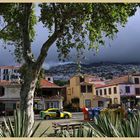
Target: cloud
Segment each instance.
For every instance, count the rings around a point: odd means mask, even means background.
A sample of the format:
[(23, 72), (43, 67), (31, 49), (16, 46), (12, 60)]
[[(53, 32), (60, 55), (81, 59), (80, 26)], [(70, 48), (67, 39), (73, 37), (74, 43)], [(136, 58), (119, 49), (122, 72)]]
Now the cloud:
[[(140, 21), (140, 9), (136, 12), (135, 16), (129, 18), (128, 22), (124, 28), (119, 28), (119, 31), (116, 38), (112, 41), (108, 39), (106, 41), (106, 47), (101, 46), (100, 49), (99, 53), (94, 56), (92, 51), (88, 51), (88, 49), (86, 49), (84, 54), (86, 57), (85, 62), (88, 63), (96, 62), (101, 61), (107, 61), (126, 62), (136, 62), (134, 61), (140, 62), (140, 54), (139, 56), (140, 48), (140, 27), (139, 29)], [(42, 23), (38, 23), (35, 28), (37, 32), (36, 31), (36, 36), (35, 40), (32, 45), (33, 46), (32, 49), (36, 57), (39, 55), (41, 47), (48, 36), (48, 30), (44, 29)], [(53, 46), (49, 49), (48, 56), (47, 56), (45, 61), (44, 66), (47, 67), (54, 65), (59, 64), (57, 49), (55, 46), (55, 44), (53, 44)], [(1, 48), (0, 53), (0, 65), (12, 65), (16, 64), (14, 60), (14, 57), (10, 54), (9, 54), (8, 50), (3, 50), (5, 49)], [(76, 62), (76, 53), (74, 49), (72, 50), (71, 51), (70, 56), (71, 56), (69, 61), (72, 62)]]

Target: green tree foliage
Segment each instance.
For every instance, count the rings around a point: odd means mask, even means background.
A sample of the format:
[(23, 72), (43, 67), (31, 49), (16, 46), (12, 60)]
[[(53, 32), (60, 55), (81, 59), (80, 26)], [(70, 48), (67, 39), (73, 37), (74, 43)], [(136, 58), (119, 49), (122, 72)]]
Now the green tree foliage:
[(58, 85), (59, 86), (64, 86), (69, 83), (67, 82), (69, 81), (60, 80), (54, 80), (54, 83)]
[[(37, 124), (36, 125), (34, 124), (32, 129), (31, 129), (29, 133), (27, 131), (28, 124), (27, 121), (28, 120), (25, 112), (22, 112), (18, 110), (15, 110), (14, 115), (13, 122), (9, 117), (8, 119), (4, 118), (3, 125), (0, 129), (0, 137), (30, 137), (28, 136), (33, 137), (37, 136), (36, 137), (38, 136), (35, 135), (41, 125), (41, 122), (40, 122)], [(41, 137), (44, 135), (49, 128), (49, 127), (45, 129), (42, 133), (41, 135), (40, 133), (38, 137)], [(31, 135), (29, 135), (30, 133), (31, 131)], [(25, 121), (25, 125), (24, 123)]]
[[(23, 33), (25, 30), (25, 17), (26, 19), (25, 14), (26, 14), (24, 8), (25, 10), (24, 6), (25, 4), (12, 3), (10, 4), (2, 4), (1, 2), (0, 7), (0, 28), (1, 26), (0, 35), (0, 39), (1, 39), (5, 42), (6, 42), (10, 45), (14, 45), (15, 47), (15, 55), (18, 62), (19, 62), (24, 59), (25, 59), (26, 54), (24, 54), (25, 52), (23, 49), (25, 45), (25, 41), (23, 37), (24, 35)], [(28, 24), (29, 32), (26, 31), (27, 32), (25, 33), (29, 35), (29, 40), (28, 40), (30, 43), (33, 42), (34, 36), (35, 38), (35, 33), (34, 26), (37, 22), (36, 16), (35, 15), (34, 6), (32, 6), (30, 10), (27, 11), (27, 7), (31, 6), (29, 5), (27, 5), (26, 10), (27, 13), (28, 11), (29, 16), (26, 20), (28, 20)], [(29, 49), (27, 50), (31, 52), (31, 48), (27, 48)]]
[[(36, 19), (34, 8), (36, 6), (32, 6), (30, 9), (26, 8), (30, 6), (27, 4), (0, 4), (0, 14), (4, 18), (0, 19), (4, 22), (0, 25), (4, 27), (2, 29), (1, 27), (0, 38), (6, 41), (11, 41), (14, 43), (18, 43), (16, 52), (15, 50), (16, 55), (19, 55), (19, 50), (22, 51), (23, 47), (21, 46), (24, 41), (22, 38), (23, 34), (22, 33), (24, 29), (25, 25), (25, 8), (27, 9), (30, 11), (28, 20), (29, 24), (28, 26), (29, 30), (30, 42), (32, 42), (35, 36), (34, 27), (37, 21), (37, 19), (44, 24), (45, 27), (49, 29), (50, 33), (48, 38), (46, 40), (55, 32), (59, 32), (55, 40), (57, 40), (56, 44), (60, 53), (60, 55), (66, 57), (68, 54), (71, 48), (77, 47), (78, 48), (84, 48), (89, 45), (89, 48), (93, 48), (98, 49), (98, 44), (104, 44), (104, 39), (103, 37), (107, 36), (111, 38), (118, 32), (118, 24), (123, 26), (126, 24), (128, 17), (133, 15), (136, 11), (138, 4), (125, 4), (121, 3), (117, 4), (111, 3), (113, 4), (89, 3), (81, 3), (73, 4), (68, 3), (64, 4), (56, 3), (43, 3), (38, 5), (41, 9), (41, 15)], [(89, 38), (89, 42), (85, 41)]]

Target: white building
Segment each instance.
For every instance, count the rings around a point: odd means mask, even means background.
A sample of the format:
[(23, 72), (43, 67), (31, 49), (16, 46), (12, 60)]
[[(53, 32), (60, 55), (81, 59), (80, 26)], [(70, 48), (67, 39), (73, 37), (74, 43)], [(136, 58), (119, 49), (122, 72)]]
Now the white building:
[(13, 113), (13, 110), (19, 107), (20, 91), (20, 84), (16, 83), (13, 83), (9, 81), (0, 81), (0, 111), (4, 111), (6, 110), (9, 115)]
[(6, 80), (10, 81), (11, 80), (20, 79), (20, 75), (18, 71), (20, 67), (18, 66), (0, 66), (0, 80)]
[[(63, 102), (64, 98), (62, 94), (61, 93), (61, 87), (60, 87), (55, 84), (44, 79), (43, 78), (40, 82), (40, 88), (37, 94), (34, 99), (34, 107), (35, 111), (45, 110), (46, 109), (55, 107), (56, 108), (63, 108)], [(19, 108), (20, 102), (20, 93), (21, 85), (18, 83), (11, 81), (1, 80), (0, 83), (0, 113), (5, 110), (7, 115), (12, 115), (14, 109)], [(59, 95), (57, 94), (60, 93)]]

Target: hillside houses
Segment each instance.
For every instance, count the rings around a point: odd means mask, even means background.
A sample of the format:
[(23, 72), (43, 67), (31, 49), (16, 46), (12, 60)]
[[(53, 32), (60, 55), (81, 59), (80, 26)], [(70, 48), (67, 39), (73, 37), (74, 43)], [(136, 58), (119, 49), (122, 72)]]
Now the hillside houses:
[(112, 80), (106, 82), (106, 84), (102, 86), (97, 86), (96, 89), (96, 95), (104, 97), (107, 97), (111, 98), (111, 104), (125, 104), (125, 106), (130, 107), (137, 106), (135, 105), (140, 105), (140, 74), (131, 74), (133, 75), (128, 75), (116, 78)]
[[(132, 107), (138, 105), (140, 105), (140, 74), (134, 73), (136, 74), (131, 74), (119, 77), (117, 77), (111, 80), (104, 80), (96, 76), (92, 75), (82, 74), (84, 75), (78, 75), (72, 76), (69, 80), (69, 84), (63, 87), (61, 87), (57, 85), (53, 82), (53, 77), (47, 76), (46, 75), (45, 79), (41, 79), (39, 89), (36, 90), (34, 100), (34, 108), (35, 112), (39, 112), (40, 110), (44, 110), (50, 108), (63, 108), (64, 105), (72, 104), (73, 107), (79, 108), (88, 107), (88, 108), (93, 107), (108, 107), (109, 105), (116, 104), (123, 104), (127, 107)], [(20, 104), (20, 75), (18, 72), (19, 67), (7, 66), (5, 66), (0, 68), (0, 111), (1, 111), (5, 110), (9, 115), (14, 109), (19, 108)]]
[(113, 104), (123, 104), (127, 107), (133, 107), (137, 105), (140, 105), (140, 74), (134, 74), (130, 75), (127, 75), (115, 78), (111, 80), (102, 80), (99, 78), (94, 76), (88, 75), (83, 75), (83, 79), (79, 76), (75, 76), (71, 78), (70, 79), (70, 83), (67, 87), (67, 102), (70, 103), (73, 98), (79, 98), (79, 107), (87, 106), (88, 107), (95, 107), (99, 106), (102, 107), (106, 107)]

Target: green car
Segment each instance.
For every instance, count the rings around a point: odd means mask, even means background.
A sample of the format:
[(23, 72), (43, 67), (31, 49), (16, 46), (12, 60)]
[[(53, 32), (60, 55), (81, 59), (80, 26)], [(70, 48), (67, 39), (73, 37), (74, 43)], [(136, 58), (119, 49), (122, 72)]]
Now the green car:
[(45, 111), (41, 111), (40, 113), (40, 117), (43, 119), (46, 119), (47, 120), (51, 118), (66, 118), (64, 119), (72, 118), (72, 114), (70, 112), (62, 111), (57, 108), (49, 108), (49, 109)]

